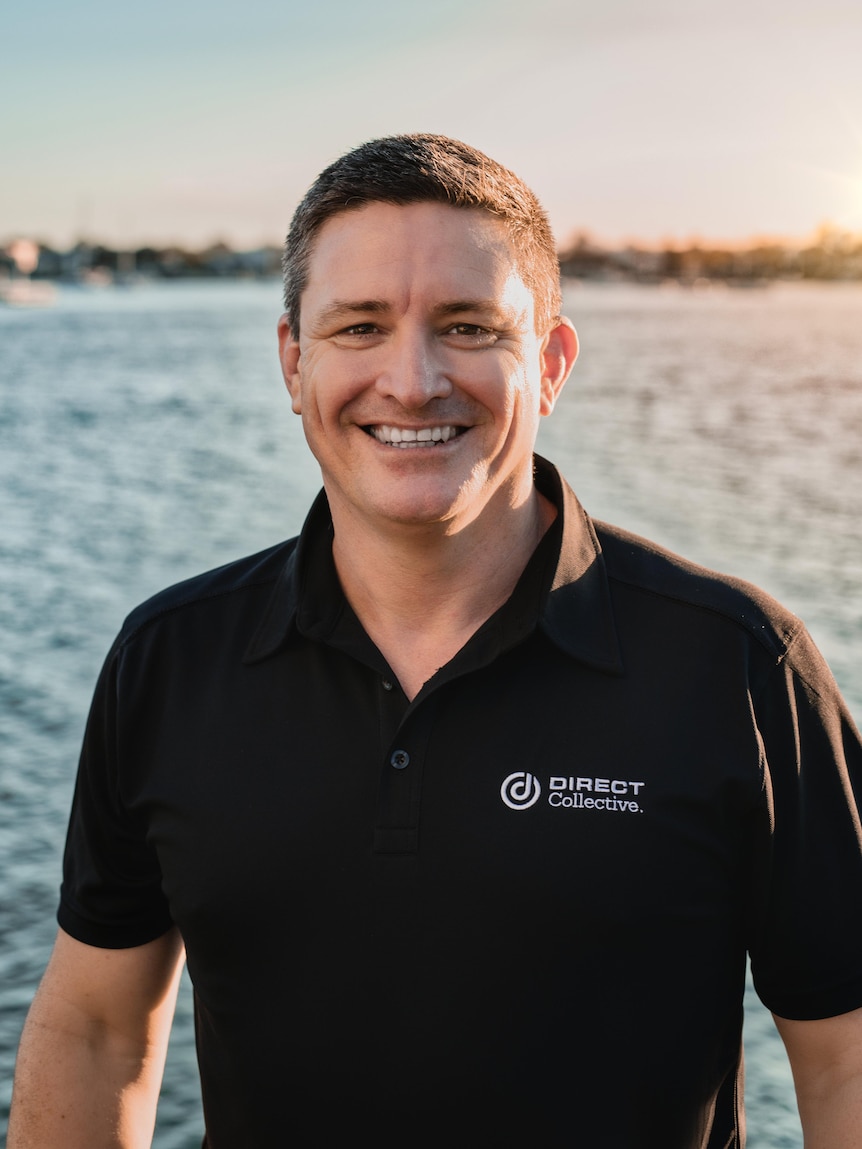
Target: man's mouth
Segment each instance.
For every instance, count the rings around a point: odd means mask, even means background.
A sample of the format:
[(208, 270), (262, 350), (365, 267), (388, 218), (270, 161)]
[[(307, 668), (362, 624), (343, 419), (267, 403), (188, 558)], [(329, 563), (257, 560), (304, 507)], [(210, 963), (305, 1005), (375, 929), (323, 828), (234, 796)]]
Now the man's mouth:
[(401, 448), (424, 448), (437, 446), (446, 443), (465, 431), (466, 427), (459, 427), (452, 425), (443, 425), (416, 429), (383, 425), (371, 425), (365, 427), (366, 432), (383, 444)]

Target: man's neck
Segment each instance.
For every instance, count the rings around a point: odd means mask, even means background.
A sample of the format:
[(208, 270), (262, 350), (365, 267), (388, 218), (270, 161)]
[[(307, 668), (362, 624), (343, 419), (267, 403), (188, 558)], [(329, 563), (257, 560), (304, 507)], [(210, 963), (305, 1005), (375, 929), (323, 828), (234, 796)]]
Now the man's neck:
[(361, 623), (395, 673), (408, 698), (413, 698), (429, 678), (452, 658), (484, 622), (509, 598), (529, 559), (556, 515), (554, 506), (533, 488), (531, 497), (518, 508), (509, 508), (502, 522), (498, 517), (490, 532), (480, 520), (452, 534), (439, 524), (422, 528), (371, 530), (333, 509), (334, 536), (333, 555), (344, 592)]

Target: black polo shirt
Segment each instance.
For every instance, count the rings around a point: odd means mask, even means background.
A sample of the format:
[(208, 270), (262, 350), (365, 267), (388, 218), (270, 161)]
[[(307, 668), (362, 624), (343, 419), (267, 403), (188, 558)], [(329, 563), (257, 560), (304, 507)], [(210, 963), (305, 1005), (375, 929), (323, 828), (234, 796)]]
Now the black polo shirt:
[(211, 1149), (346, 1145), (368, 1137), (376, 1146), (582, 1146), (598, 1149), (679, 1149), (738, 1146), (740, 1034), (746, 948), (763, 1001), (779, 1015), (806, 1020), (862, 1006), (862, 860), (858, 814), (862, 769), (859, 739), (831, 677), (799, 621), (756, 588), (700, 569), (626, 532), (591, 522), (553, 468), (537, 459), (537, 482), (559, 512), (509, 600), (410, 703), (343, 597), (331, 558), (332, 525), (321, 495), (298, 539), (174, 587), (132, 612), (108, 657), (88, 722), (68, 841), (59, 921), (68, 932), (92, 946), (125, 947), (146, 943), (176, 922), (185, 940), (196, 1000), (198, 1047)]

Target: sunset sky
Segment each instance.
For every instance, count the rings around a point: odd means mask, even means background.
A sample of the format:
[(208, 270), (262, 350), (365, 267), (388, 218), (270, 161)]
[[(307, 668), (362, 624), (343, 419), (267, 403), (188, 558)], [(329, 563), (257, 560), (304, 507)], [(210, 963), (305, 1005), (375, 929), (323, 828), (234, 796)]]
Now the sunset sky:
[(440, 131), (471, 142), (520, 173), (544, 200), (561, 244), (582, 227), (608, 243), (627, 238), (742, 240), (756, 234), (804, 237), (825, 221), (862, 233), (862, 2), (849, 0), (438, 0), (424, 8), (388, 0), (249, 0), (229, 6), (210, 0), (151, 0), (134, 6), (99, 0), (10, 0), (0, 15), (3, 62), (0, 71), (0, 243), (22, 234), (65, 245), (81, 233), (117, 244), (175, 241), (195, 246), (220, 238), (245, 246), (280, 240), (298, 198), (319, 169), (343, 151), (371, 136), (415, 130)]

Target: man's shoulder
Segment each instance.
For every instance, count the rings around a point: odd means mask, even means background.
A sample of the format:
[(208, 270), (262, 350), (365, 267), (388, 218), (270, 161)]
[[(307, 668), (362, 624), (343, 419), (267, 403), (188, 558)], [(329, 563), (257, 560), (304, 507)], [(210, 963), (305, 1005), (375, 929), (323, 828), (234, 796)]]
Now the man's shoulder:
[(295, 550), (297, 539), (293, 538), (248, 556), (243, 557), (171, 585), (152, 596), (133, 609), (125, 620), (120, 636), (121, 643), (128, 642), (157, 621), (175, 617), (202, 607), (226, 613), (243, 610), (245, 604), (255, 610), (259, 600), (267, 600), (273, 586), (282, 574)]
[(763, 589), (743, 579), (715, 571), (685, 558), (667, 548), (627, 530), (595, 520), (593, 524), (600, 543), (609, 580), (636, 593), (679, 606), (744, 629), (773, 655), (779, 658), (785, 654), (795, 638), (804, 628), (801, 620)]

